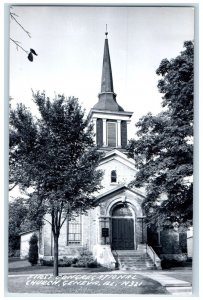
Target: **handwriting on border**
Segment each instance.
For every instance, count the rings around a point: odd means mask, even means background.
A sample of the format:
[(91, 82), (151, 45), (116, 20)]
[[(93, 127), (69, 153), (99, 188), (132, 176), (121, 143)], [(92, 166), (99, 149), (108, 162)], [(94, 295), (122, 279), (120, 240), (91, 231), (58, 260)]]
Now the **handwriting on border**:
[(56, 277), (50, 274), (43, 274), (41, 275), (29, 275), (27, 279), (26, 284), (28, 286), (84, 286), (103, 286), (116, 287), (117, 285), (121, 286), (132, 287), (139, 287), (143, 284), (141, 279), (137, 275), (133, 274), (77, 274), (73, 274), (63, 275)]

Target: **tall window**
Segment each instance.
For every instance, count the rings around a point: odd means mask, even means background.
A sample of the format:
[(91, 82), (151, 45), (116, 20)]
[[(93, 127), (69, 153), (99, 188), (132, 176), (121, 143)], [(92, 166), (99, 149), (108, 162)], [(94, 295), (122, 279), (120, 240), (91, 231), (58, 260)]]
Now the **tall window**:
[(70, 218), (72, 219), (68, 219), (67, 226), (67, 243), (68, 245), (73, 244), (80, 244), (81, 242), (81, 214), (80, 216), (72, 217)]
[(116, 147), (116, 122), (107, 122), (107, 145), (110, 147)]
[(116, 183), (117, 181), (117, 174), (115, 170), (111, 171), (111, 181), (112, 183)]

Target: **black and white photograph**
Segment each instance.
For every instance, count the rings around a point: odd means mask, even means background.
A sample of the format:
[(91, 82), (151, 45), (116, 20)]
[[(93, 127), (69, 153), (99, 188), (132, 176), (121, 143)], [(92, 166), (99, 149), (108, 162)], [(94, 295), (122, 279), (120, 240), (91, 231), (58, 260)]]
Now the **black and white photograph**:
[(194, 217), (193, 184), (194, 96), (194, 77), (195, 19), (197, 7), (191, 4), (181, 5), (157, 4), (151, 5), (88, 5), (10, 4), (8, 13), (9, 23), (9, 169), (8, 229), (8, 281), (7, 292), (9, 296), (20, 295), (52, 295), (153, 296), (193, 296), (193, 258), (194, 252), (193, 233)]

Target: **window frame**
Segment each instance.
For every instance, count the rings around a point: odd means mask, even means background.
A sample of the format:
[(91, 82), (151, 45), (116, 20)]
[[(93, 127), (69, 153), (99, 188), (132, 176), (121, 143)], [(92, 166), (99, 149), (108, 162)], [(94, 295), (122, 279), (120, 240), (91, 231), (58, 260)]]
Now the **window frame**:
[[(110, 180), (111, 178), (111, 184), (116, 184), (117, 183), (117, 171), (116, 170), (112, 170), (111, 173)], [(116, 180), (116, 181), (112, 181), (112, 178), (115, 178)], [(114, 172), (115, 172), (115, 175), (111, 174)]]
[[(80, 246), (82, 242), (82, 216), (81, 214), (74, 217), (77, 218), (75, 219), (79, 218), (79, 222), (75, 220), (71, 220), (71, 219), (69, 216), (67, 219), (67, 246), (72, 246), (70, 245), (76, 246)], [(77, 224), (75, 225), (79, 225), (79, 232), (77, 232), (76, 230), (73, 231), (76, 231), (76, 232), (72, 232), (73, 230), (73, 229), (72, 228), (70, 232), (70, 226), (72, 221), (72, 225)], [(75, 237), (72, 239), (70, 239), (69, 235), (71, 234)], [(77, 236), (79, 233), (80, 238), (78, 239), (75, 238), (76, 234)]]

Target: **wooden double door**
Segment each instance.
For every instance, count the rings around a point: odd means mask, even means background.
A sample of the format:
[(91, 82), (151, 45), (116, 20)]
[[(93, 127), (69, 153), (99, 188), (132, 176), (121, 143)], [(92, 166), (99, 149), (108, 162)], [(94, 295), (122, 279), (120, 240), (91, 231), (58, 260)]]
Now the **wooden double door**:
[(135, 240), (134, 223), (134, 219), (132, 218), (112, 218), (112, 249), (119, 250), (131, 250), (135, 249)]

